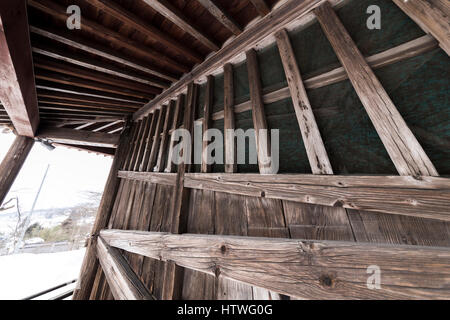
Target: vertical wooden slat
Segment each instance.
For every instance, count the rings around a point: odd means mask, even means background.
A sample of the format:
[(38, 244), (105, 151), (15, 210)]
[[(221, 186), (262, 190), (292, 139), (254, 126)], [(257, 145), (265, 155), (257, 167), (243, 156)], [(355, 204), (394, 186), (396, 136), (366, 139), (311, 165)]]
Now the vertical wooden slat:
[[(211, 123), (211, 110), (213, 102), (214, 92), (214, 77), (210, 75), (207, 78), (204, 106), (203, 127), (203, 135), (209, 130)], [(202, 159), (201, 172), (206, 173), (210, 172), (211, 166), (207, 162), (208, 156), (207, 151), (208, 141), (204, 140), (202, 142)]]
[(158, 117), (158, 110), (156, 110), (152, 115), (152, 117), (150, 125), (149, 132), (146, 139), (145, 140), (145, 147), (144, 152), (141, 163), (139, 169), (142, 172), (147, 170), (147, 168), (149, 160), (152, 147), (152, 145), (153, 137)]
[(275, 35), (290, 91), (297, 119), (313, 174), (334, 174), (318, 127), (305, 89), (301, 75), (289, 37), (287, 31), (283, 29)]
[(168, 106), (162, 106), (159, 113), (155, 131), (153, 138), (153, 142), (147, 167), (147, 171), (149, 172), (153, 171), (157, 157), (157, 153), (159, 150), (159, 145), (161, 136), (163, 121), (162, 123), (167, 107)]
[(139, 123), (136, 122), (132, 123), (131, 128), (129, 143), (130, 143), (129, 148), (129, 152), (125, 155), (125, 159), (123, 164), (122, 165), (121, 169), (123, 170), (127, 170), (131, 162), (132, 154), (131, 152), (132, 148), (132, 144), (133, 142), (136, 138), (138, 131), (138, 124)]
[(175, 107), (175, 101), (171, 100), (167, 109), (165, 116), (163, 129), (157, 160), (156, 165), (154, 169), (155, 172), (159, 172), (162, 171), (163, 166), (164, 156), (166, 152), (168, 136), (169, 124), (170, 116)]
[[(252, 114), (255, 133), (259, 169), (261, 174), (268, 174), (272, 173), (271, 171), (269, 158), (270, 154), (270, 143), (267, 123), (264, 110), (264, 105), (262, 97), (262, 87), (256, 51), (252, 49), (246, 52), (247, 62), (248, 76), (250, 88), (250, 97), (252, 105)], [(266, 130), (267, 133), (264, 137), (263, 130)]]
[(176, 143), (172, 140), (173, 135), (173, 131), (177, 129), (178, 121), (182, 107), (184, 103), (185, 98), (183, 94), (178, 96), (178, 100), (177, 101), (173, 119), (171, 131), (172, 131), (170, 134), (171, 136), (167, 161), (167, 165), (165, 171), (165, 172), (169, 173), (173, 172), (174, 168), (174, 165), (172, 161), (174, 144)]
[(389, 96), (375, 75), (329, 3), (325, 3), (314, 10), (320, 24), (347, 73), (352, 84), (367, 112), (384, 145), (400, 175), (420, 176), (425, 175), (437, 176), (438, 174), (434, 166), (396, 108)]
[(236, 146), (234, 134), (235, 125), (234, 110), (234, 91), (233, 74), (233, 70), (232, 65), (228, 63), (224, 67), (224, 122), (225, 144), (225, 173), (234, 173), (237, 171), (236, 156)]
[(132, 149), (131, 160), (129, 165), (127, 169), (129, 171), (133, 170), (136, 163), (139, 144), (140, 140), (142, 139), (144, 128), (144, 120), (140, 120), (138, 123), (137, 135), (132, 143)]
[(144, 130), (141, 138), (139, 141), (139, 143), (137, 151), (136, 161), (133, 169), (134, 171), (138, 171), (142, 162), (143, 157), (145, 149), (146, 141), (149, 135), (150, 126), (152, 119), (152, 115), (151, 113), (148, 117), (144, 118), (143, 123)]

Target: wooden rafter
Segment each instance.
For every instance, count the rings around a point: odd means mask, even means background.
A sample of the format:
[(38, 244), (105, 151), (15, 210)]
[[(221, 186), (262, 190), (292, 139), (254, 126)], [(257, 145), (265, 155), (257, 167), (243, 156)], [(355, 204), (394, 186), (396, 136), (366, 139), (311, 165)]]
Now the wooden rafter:
[(39, 125), (39, 113), (37, 105), (37, 100), (33, 67), (32, 62), (32, 56), (29, 31), (26, 2), (25, 0), (2, 0), (0, 3), (0, 99), (12, 122), (18, 134), (24, 136), (33, 137)]
[(119, 141), (119, 135), (79, 130), (67, 129), (63, 128), (43, 127), (41, 126), (37, 134), (37, 138), (50, 140), (56, 142), (68, 144), (73, 144), (93, 146), (102, 147), (111, 147), (116, 148)]
[(270, 8), (265, 1), (266, 0), (250, 0), (250, 1), (256, 9), (261, 16), (265, 16), (266, 15), (270, 12)]
[(233, 34), (238, 35), (242, 33), (242, 29), (236, 21), (218, 4), (213, 0), (198, 0), (199, 3), (212, 15), (223, 25), (233, 33)]

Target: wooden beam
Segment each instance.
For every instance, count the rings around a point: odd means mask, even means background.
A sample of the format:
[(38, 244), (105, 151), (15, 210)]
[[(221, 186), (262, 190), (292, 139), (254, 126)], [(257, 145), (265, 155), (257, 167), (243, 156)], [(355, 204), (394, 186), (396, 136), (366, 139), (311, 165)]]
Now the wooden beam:
[[(442, 49), (450, 56), (450, 18), (448, 15), (448, 9), (446, 13), (442, 9), (449, 8), (448, 1), (442, 0), (437, 0), (440, 4), (439, 6), (424, 0), (405, 1), (403, 0), (394, 0), (394, 3), (412, 19), (427, 33), (429, 33), (438, 40)], [(447, 7), (444, 7), (444, 3), (447, 3)]]
[(164, 116), (167, 111), (168, 106), (163, 106), (160, 110), (157, 122), (156, 127), (153, 138), (153, 143), (151, 149), (149, 160), (147, 166), (147, 171), (154, 171), (154, 166), (155, 168), (160, 143), (161, 135), (163, 127), (163, 122)]
[[(221, 49), (195, 68), (172, 86), (154, 99), (134, 114), (133, 120), (139, 119), (158, 108), (169, 100), (183, 92), (189, 82), (195, 81), (201, 77), (209, 75), (216, 69), (221, 67), (227, 62), (236, 56), (255, 46), (260, 41), (271, 35), (275, 32), (282, 29), (293, 21), (302, 17), (307, 14), (314, 8), (324, 2), (324, 0), (288, 0), (285, 4), (274, 10), (270, 15), (266, 16), (231, 41)], [(147, 1), (151, 3), (157, 1)]]
[(448, 210), (450, 203), (450, 179), (446, 178), (432, 177), (388, 176), (357, 176), (303, 175), (271, 175), (245, 174), (186, 174), (184, 182), (186, 188), (191, 188), (274, 199), (279, 199), (312, 204), (386, 213), (420, 217), (433, 219), (450, 220), (450, 214)]
[(438, 176), (437, 171), (432, 163), (396, 108), (394, 104), (358, 49), (338, 17), (329, 3), (325, 3), (314, 10), (324, 32), (334, 49), (341, 63), (348, 73), (349, 78), (392, 160), (400, 175), (420, 176), (425, 175)]
[(260, 16), (264, 16), (268, 14), (270, 12), (270, 8), (265, 1), (266, 0), (250, 0), (250, 1), (256, 9), (258, 12)]
[(224, 67), (224, 131), (225, 163), (225, 173), (232, 173), (237, 172), (236, 143), (234, 133), (235, 128), (234, 105), (234, 88), (233, 69), (232, 65), (228, 63)]
[[(189, 70), (188, 66), (183, 65), (159, 52), (136, 41), (126, 37), (94, 21), (90, 20), (86, 17), (83, 17), (82, 22), (82, 28), (87, 31), (97, 35), (102, 38), (127, 49), (146, 57), (151, 61), (156, 61), (159, 63), (163, 64), (169, 68), (178, 72), (188, 72)], [(65, 22), (67, 18), (66, 8), (50, 0), (28, 0), (29, 5), (41, 11), (49, 14), (56, 18)], [(153, 66), (152, 71), (154, 75), (167, 80), (170, 76), (164, 71), (157, 67)]]
[(122, 171), (118, 171), (118, 177), (122, 179), (126, 179), (130, 180), (141, 181), (157, 184), (172, 186), (176, 186), (176, 181), (177, 173), (168, 173), (146, 172), (138, 172)]
[[(86, 103), (87, 105), (96, 106), (116, 106), (124, 108), (139, 108), (140, 102), (128, 102), (126, 103), (116, 102), (109, 99), (90, 97), (92, 96), (74, 95), (69, 93), (57, 92), (51, 90), (41, 89), (38, 92), (38, 98), (44, 98), (59, 99), (60, 102), (71, 101)], [(52, 102), (55, 104), (56, 100)]]
[(18, 134), (24, 136), (33, 137), (39, 125), (39, 113), (37, 105), (37, 99), (34, 76), (30, 38), (28, 26), (27, 5), (27, 1), (23, 0), (1, 0), (0, 6), (0, 99), (12, 122)]
[[(190, 234), (179, 235), (164, 233), (112, 230), (101, 230), (101, 236), (111, 246), (158, 260), (173, 261), (180, 266), (212, 275), (218, 278), (228, 278), (290, 296), (305, 299), (450, 299), (450, 252), (449, 248), (413, 246), (404, 246), (346, 242), (282, 239)], [(375, 290), (368, 287), (370, 274), (375, 265), (380, 271), (380, 288)]]
[(154, 299), (127, 262), (118, 249), (109, 246), (100, 238), (97, 242), (97, 255), (110, 288), (114, 296), (115, 300), (154, 300)]
[(172, 112), (175, 108), (175, 101), (171, 100), (167, 108), (164, 121), (163, 132), (162, 131), (160, 146), (157, 159), (156, 166), (155, 166), (153, 171), (158, 172), (162, 171), (164, 163), (163, 164), (164, 159), (164, 155), (166, 154), (167, 145), (169, 134), (169, 125), (170, 117)]
[(313, 174), (333, 174), (333, 172), (323, 141), (312, 110), (303, 81), (287, 31), (284, 29), (275, 35), (291, 95), (292, 100), (308, 158)]
[(196, 27), (195, 27), (193, 22), (189, 18), (185, 16), (183, 12), (166, 0), (144, 0), (145, 3), (186, 32), (190, 34), (208, 48), (214, 51), (219, 50), (219, 46), (215, 43), (215, 41), (203, 32)]
[(270, 151), (271, 147), (270, 143), (267, 123), (265, 115), (264, 104), (262, 98), (262, 87), (260, 74), (256, 51), (252, 49), (246, 52), (248, 76), (250, 89), (250, 99), (252, 103), (252, 112), (253, 124), (255, 132), (257, 156), (258, 160), (259, 170), (261, 174), (271, 174), (270, 155)]
[(169, 173), (173, 172), (174, 168), (174, 164), (172, 160), (173, 155), (173, 151), (175, 143), (172, 132), (177, 129), (179, 118), (181, 114), (182, 108), (185, 102), (185, 97), (183, 94), (179, 95), (177, 100), (173, 118), (172, 123), (171, 134), (170, 132), (171, 137), (169, 145), (168, 152), (167, 164), (165, 170), (165, 172)]
[(117, 147), (119, 140), (119, 135), (86, 131), (61, 128), (44, 127), (40, 127), (37, 134), (37, 138), (50, 140), (56, 142), (68, 144), (75, 144), (92, 146), (103, 147)]
[(34, 140), (30, 138), (23, 136), (17, 136), (14, 141), (0, 165), (0, 206), (2, 205), (4, 200), (16, 178), (34, 144)]
[(242, 33), (242, 29), (236, 21), (218, 4), (212, 0), (198, 0), (199, 3), (225, 27), (230, 30), (233, 34), (238, 35)]
[(144, 145), (145, 143), (144, 153), (139, 167), (139, 171), (146, 171), (147, 169), (148, 164), (150, 156), (152, 146), (153, 142), (153, 138), (156, 127), (156, 125), (158, 117), (158, 112), (160, 111), (157, 111), (150, 115), (152, 116), (152, 117), (148, 134), (146, 139), (145, 140)]
[(153, 116), (155, 115), (149, 115), (149, 116), (143, 119), (143, 124), (144, 130), (142, 136), (142, 138), (140, 139), (137, 151), (136, 161), (134, 165), (134, 171), (139, 171), (140, 167), (141, 167), (142, 161), (147, 143), (150, 136), (151, 125), (153, 121)]
[[(209, 130), (211, 125), (211, 121), (210, 116), (213, 104), (214, 92), (214, 77), (210, 75), (207, 77), (207, 81), (205, 93), (204, 107), (203, 126), (203, 138), (204, 138), (205, 133)], [(209, 141), (203, 140), (202, 143), (202, 157), (201, 172), (206, 173), (210, 172), (211, 167), (208, 163), (208, 147)]]
[(126, 121), (125, 128), (120, 136), (119, 144), (115, 155), (105, 187), (93, 227), (91, 233), (81, 269), (77, 284), (77, 288), (74, 293), (73, 298), (75, 300), (85, 300), (89, 299), (96, 273), (99, 266), (96, 254), (97, 246), (97, 240), (100, 230), (107, 228), (116, 197), (119, 188), (120, 180), (117, 176), (118, 172), (122, 167), (129, 151), (130, 135), (130, 121)]

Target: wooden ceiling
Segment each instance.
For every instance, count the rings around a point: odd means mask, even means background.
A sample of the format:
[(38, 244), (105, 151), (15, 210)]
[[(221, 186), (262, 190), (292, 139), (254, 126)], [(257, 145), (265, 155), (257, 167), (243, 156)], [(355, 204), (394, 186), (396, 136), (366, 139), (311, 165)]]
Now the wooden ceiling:
[[(278, 0), (69, 0), (28, 0), (28, 16), (41, 124), (96, 132), (117, 133), (121, 131), (126, 116), (132, 114), (205, 60), (207, 56), (220, 49), (228, 39), (241, 33), (248, 24), (257, 17), (266, 15)], [(66, 11), (69, 5), (78, 5), (81, 9), (82, 24), (80, 30), (69, 30), (66, 25), (68, 15)], [(0, 123), (9, 122), (6, 111), (0, 110)]]

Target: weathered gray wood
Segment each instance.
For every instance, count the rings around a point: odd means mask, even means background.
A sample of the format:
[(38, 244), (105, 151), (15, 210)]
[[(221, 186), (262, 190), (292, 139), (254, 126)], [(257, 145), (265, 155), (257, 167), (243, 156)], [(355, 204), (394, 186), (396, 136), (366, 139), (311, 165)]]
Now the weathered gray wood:
[[(425, 0), (406, 1), (398, 0), (394, 0), (394, 3), (422, 28), (426, 32), (431, 34), (439, 41), (440, 45), (445, 52), (450, 56), (450, 17), (448, 16), (449, 6), (447, 0), (438, 0), (433, 2), (439, 2), (439, 7), (435, 4)], [(443, 11), (446, 7), (448, 12)]]
[(236, 21), (222, 8), (213, 0), (198, 0), (199, 3), (224, 26), (236, 35), (239, 35), (242, 31), (242, 29)]
[(177, 129), (178, 122), (182, 108), (183, 104), (184, 106), (185, 99), (184, 95), (179, 95), (176, 104), (172, 125), (171, 139), (170, 140), (168, 151), (167, 165), (165, 171), (166, 172), (168, 173), (173, 172), (174, 168), (174, 164), (172, 160), (173, 156), (173, 151), (175, 143), (173, 139), (172, 131)]
[(145, 140), (145, 145), (143, 157), (140, 164), (139, 169), (139, 171), (146, 171), (147, 169), (153, 143), (153, 139), (154, 133), (156, 129), (156, 125), (159, 111), (157, 111), (152, 114), (152, 119), (147, 137)]
[(17, 136), (14, 141), (5, 157), (2, 161), (0, 165), (0, 207), (4, 200), (16, 178), (34, 144), (34, 140), (30, 138), (22, 136)]
[(97, 132), (86, 131), (63, 128), (46, 127), (40, 127), (37, 133), (37, 138), (46, 139), (56, 142), (68, 144), (72, 144), (92, 146), (101, 147), (111, 147), (115, 148), (118, 144), (120, 135), (116, 134), (112, 134)]
[(154, 300), (151, 295), (128, 264), (124, 257), (121, 254), (118, 249), (113, 248), (109, 246), (100, 238), (97, 244), (97, 255), (111, 290), (116, 300)]
[(425, 175), (437, 176), (438, 174), (434, 166), (396, 108), (392, 101), (356, 46), (340, 20), (329, 3), (326, 2), (314, 11), (323, 30), (334, 49), (341, 63), (348, 73), (349, 78), (368, 114), (384, 145), (400, 175), (420, 176)]
[(161, 135), (163, 127), (163, 121), (165, 113), (168, 112), (168, 106), (164, 106), (160, 109), (157, 122), (153, 138), (153, 141), (149, 159), (147, 166), (147, 171), (153, 171), (156, 164), (156, 162), (159, 150)]
[(2, 0), (0, 3), (0, 100), (18, 134), (23, 136), (34, 137), (39, 124), (39, 114), (36, 91), (29, 31), (27, 11), (27, 1), (23, 0)]
[[(205, 95), (204, 107), (203, 126), (203, 139), (204, 138), (205, 133), (209, 130), (211, 125), (211, 121), (210, 116), (214, 98), (214, 77), (210, 75), (207, 77), (207, 81)], [(207, 161), (208, 157), (207, 149), (209, 142), (204, 139), (202, 140), (202, 159), (201, 172), (206, 173), (210, 172), (211, 168)]]
[(167, 144), (169, 135), (168, 130), (169, 132), (169, 122), (170, 116), (175, 107), (175, 101), (171, 100), (167, 108), (167, 110), (165, 116), (163, 129), (161, 137), (160, 146), (156, 163), (156, 166), (155, 166), (153, 171), (158, 172), (162, 171), (164, 163), (163, 164), (164, 158), (166, 154)]
[(118, 177), (124, 179), (140, 181), (144, 181), (152, 183), (159, 184), (174, 186), (176, 185), (176, 177), (177, 177), (176, 173), (168, 173), (146, 172), (138, 172), (122, 171), (118, 171)]
[[(359, 243), (303, 240), (258, 238), (208, 235), (176, 235), (172, 234), (114, 230), (103, 230), (100, 235), (111, 246), (149, 257), (166, 261), (174, 261), (178, 265), (220, 277), (233, 279), (292, 296), (309, 299), (450, 299), (450, 250), (446, 248), (411, 246), (376, 245)], [(366, 287), (371, 273), (367, 271), (370, 266), (378, 266), (381, 271), (381, 288), (375, 290)]]
[(136, 158), (136, 162), (135, 162), (133, 170), (135, 171), (139, 171), (141, 166), (144, 155), (145, 149), (150, 135), (151, 125), (153, 121), (153, 115), (149, 115), (149, 116), (143, 119), (143, 131), (141, 139), (139, 141)]
[(450, 204), (450, 178), (424, 177), (417, 178), (404, 176), (350, 176), (306, 175), (269, 175), (247, 174), (200, 174), (192, 173), (186, 175), (184, 181), (185, 187), (259, 197), (287, 200), (298, 202), (362, 210), (446, 220), (450, 220), (448, 208)]
[(291, 95), (292, 100), (305, 147), (311, 168), (313, 174), (334, 174), (318, 127), (306, 91), (289, 37), (287, 31), (283, 29), (275, 35)]
[(225, 160), (225, 172), (229, 173), (233, 173), (237, 171), (236, 144), (234, 134), (235, 125), (234, 108), (234, 91), (233, 68), (231, 64), (226, 64), (224, 67), (224, 128), (225, 136), (224, 134)]

